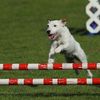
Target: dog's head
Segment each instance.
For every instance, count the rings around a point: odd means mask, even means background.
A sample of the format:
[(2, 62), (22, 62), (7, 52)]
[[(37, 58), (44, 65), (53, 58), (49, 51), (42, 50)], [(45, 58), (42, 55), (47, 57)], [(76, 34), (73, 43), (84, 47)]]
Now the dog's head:
[(58, 38), (56, 37), (58, 37), (60, 32), (63, 26), (64, 27), (66, 23), (66, 20), (56, 20), (50, 21), (49, 19), (47, 26), (47, 33), (50, 40), (54, 40)]

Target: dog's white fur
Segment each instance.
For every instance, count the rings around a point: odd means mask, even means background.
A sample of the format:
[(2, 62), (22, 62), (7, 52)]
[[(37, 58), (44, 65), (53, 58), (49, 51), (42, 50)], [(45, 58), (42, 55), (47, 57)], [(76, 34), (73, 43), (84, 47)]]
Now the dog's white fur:
[[(51, 39), (53, 43), (52, 42), (51, 48), (49, 54), (48, 63), (54, 63), (54, 55), (57, 53), (59, 53), (64, 50), (64, 52), (65, 50), (67, 54), (66, 56), (74, 55), (74, 56), (78, 57), (81, 62), (83, 63), (87, 63), (87, 59), (86, 55), (80, 45), (74, 38), (71, 34), (68, 28), (65, 26), (66, 22), (65, 20), (52, 20), (54, 21), (49, 21), (47, 27), (48, 25), (47, 31), (49, 38), (50, 39)], [(93, 76), (90, 70), (87, 70), (89, 78), (90, 77), (91, 77)]]

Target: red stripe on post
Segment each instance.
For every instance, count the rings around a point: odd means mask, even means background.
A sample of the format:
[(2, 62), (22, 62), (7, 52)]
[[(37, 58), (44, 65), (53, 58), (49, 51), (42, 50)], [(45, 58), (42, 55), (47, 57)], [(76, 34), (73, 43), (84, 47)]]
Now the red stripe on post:
[(28, 64), (19, 64), (19, 70), (28, 70)]
[(12, 68), (12, 64), (3, 64), (3, 70), (11, 70)]
[(39, 66), (39, 70), (46, 70), (47, 68), (47, 64), (39, 64), (38, 68)]
[(61, 70), (62, 68), (62, 64), (53, 64), (53, 69), (56, 70)]
[(24, 85), (33, 85), (33, 79), (24, 79)]
[(93, 78), (92, 81), (93, 84), (96, 85), (100, 85), (100, 78)]
[(46, 79), (44, 79), (44, 85), (52, 85), (52, 79), (50, 78)]
[(78, 78), (78, 85), (86, 85), (87, 83), (87, 82), (86, 78)]
[(67, 79), (65, 78), (61, 79), (58, 79), (58, 85), (66, 85), (67, 83)]
[(97, 64), (95, 63), (88, 63), (88, 68), (91, 69), (97, 69)]
[(80, 63), (76, 63), (78, 64), (74, 63), (73, 64), (73, 69), (82, 69), (82, 64)]
[(18, 85), (18, 79), (9, 79), (9, 85)]

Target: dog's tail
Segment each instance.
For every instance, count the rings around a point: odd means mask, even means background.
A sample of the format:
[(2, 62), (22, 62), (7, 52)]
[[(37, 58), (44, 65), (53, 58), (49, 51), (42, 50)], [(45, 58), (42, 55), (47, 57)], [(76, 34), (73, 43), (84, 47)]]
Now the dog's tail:
[(75, 70), (75, 72), (78, 76), (80, 73), (80, 71), (79, 70)]

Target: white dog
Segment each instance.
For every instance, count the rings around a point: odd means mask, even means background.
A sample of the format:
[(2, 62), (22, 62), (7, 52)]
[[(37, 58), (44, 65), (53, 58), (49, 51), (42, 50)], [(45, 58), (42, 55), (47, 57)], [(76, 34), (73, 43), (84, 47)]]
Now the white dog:
[[(80, 63), (78, 62), (82, 63), (87, 62), (87, 58), (83, 50), (80, 45), (74, 38), (71, 34), (68, 28), (65, 26), (66, 22), (65, 20), (52, 20), (54, 21), (49, 21), (47, 27), (48, 27), (47, 30), (48, 36), (51, 41), (52, 39), (52, 43), (51, 48), (49, 54), (48, 63), (54, 63), (54, 56), (56, 53), (60, 53), (63, 52), (65, 56), (69, 63)], [(90, 77), (92, 77), (93, 76), (90, 70), (87, 70), (89, 78)]]

